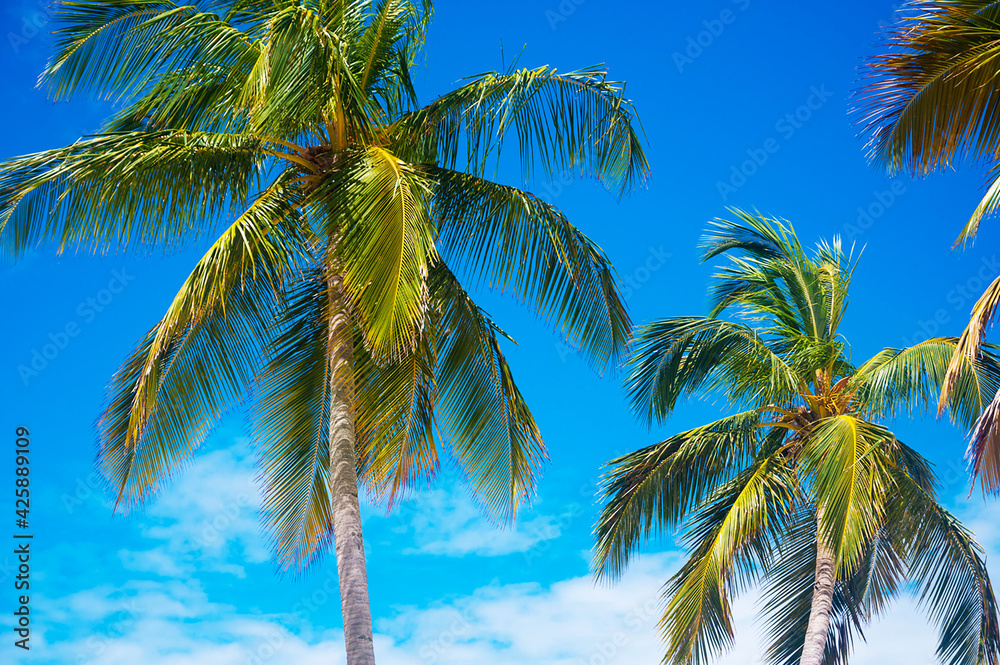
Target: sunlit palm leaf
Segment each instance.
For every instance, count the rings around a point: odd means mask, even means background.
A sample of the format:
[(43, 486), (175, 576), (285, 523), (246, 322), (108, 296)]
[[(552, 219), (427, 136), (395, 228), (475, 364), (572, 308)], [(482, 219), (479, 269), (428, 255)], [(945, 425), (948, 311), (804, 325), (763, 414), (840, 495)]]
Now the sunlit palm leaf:
[[(959, 356), (961, 341), (954, 338), (934, 338), (905, 349), (884, 349), (862, 365), (849, 381), (848, 389), (857, 392), (857, 401), (869, 418), (890, 419), (903, 415), (912, 415), (916, 409), (926, 409), (937, 403), (940, 408), (949, 408), (954, 418), (966, 428), (971, 428), (1000, 386), (1000, 365), (991, 348), (970, 362)], [(936, 400), (943, 384), (949, 392), (942, 400)], [(947, 377), (952, 367), (956, 367), (948, 385)]]
[(730, 598), (737, 591), (757, 578), (776, 548), (786, 520), (793, 510), (797, 484), (794, 473), (780, 453), (764, 456), (732, 480), (720, 486), (693, 517), (684, 539), (693, 547), (693, 555), (663, 589), (668, 605), (659, 626), (668, 646), (663, 662), (678, 665), (707, 665), (732, 644), (733, 632)]
[(119, 502), (141, 503), (157, 488), (158, 479), (176, 470), (224, 412), (244, 398), (249, 390), (259, 351), (286, 279), (309, 249), (284, 189), (277, 185), (263, 194), (213, 245), (192, 271), (159, 324), (154, 328), (115, 378), (109, 405), (101, 420), (101, 459)]
[(604, 477), (602, 491), (604, 507), (594, 532), (597, 540), (594, 565), (598, 577), (618, 578), (642, 543), (656, 534), (670, 534), (685, 518), (718, 484), (751, 461), (759, 448), (763, 425), (760, 411), (749, 411), (676, 435), (665, 441), (639, 450), (610, 462), (611, 471)]
[(93, 137), (64, 148), (19, 158), (5, 164), (0, 171), (0, 252), (14, 259), (42, 242), (57, 242), (60, 249), (79, 247), (102, 251), (144, 245), (177, 246), (192, 239), (201, 232), (203, 223), (233, 208), (242, 209), (258, 179), (262, 156), (256, 150), (256, 142), (234, 136), (172, 132), (137, 132)]
[(434, 265), (431, 277), (432, 314), (435, 322), (438, 365), (436, 381), (440, 393), (439, 408), (442, 423), (450, 435), (452, 451), (467, 475), (474, 497), (499, 521), (512, 520), (519, 508), (533, 493), (541, 465), (547, 460), (546, 450), (534, 419), (514, 381), (498, 340), (499, 329), (475, 304), (447, 268), (441, 263)]
[(855, 569), (864, 555), (865, 546), (874, 538), (884, 519), (884, 499), (893, 488), (892, 471), (895, 460), (895, 440), (892, 434), (883, 428), (849, 415), (839, 415), (820, 421), (812, 430), (802, 450), (804, 467), (814, 478), (814, 500), (821, 509), (823, 517), (819, 526), (820, 533), (834, 554), (841, 575), (848, 575)]
[(522, 168), (527, 178), (539, 164), (546, 177), (575, 174), (597, 178), (609, 186), (618, 186), (623, 193), (644, 182), (648, 174), (648, 165), (642, 150), (631, 103), (624, 96), (624, 85), (607, 80), (605, 71), (597, 68), (562, 74), (547, 66), (532, 70), (522, 69), (505, 74), (489, 73), (474, 77), (463, 86), (443, 96), (402, 121), (403, 134), (418, 140), (430, 138), (439, 164), (451, 169), (460, 168), (482, 177), (486, 167), (502, 150), (507, 133), (514, 130), (518, 139)]
[(559, 332), (588, 355), (598, 367), (617, 366), (626, 349), (631, 325), (610, 263), (601, 250), (552, 206), (525, 192), (454, 171), (438, 169), (431, 172), (437, 180), (432, 214), (438, 221), (442, 252), (449, 263), (485, 281), (489, 287), (513, 294), (557, 326)]
[[(118, 501), (131, 506), (141, 504), (163, 487), (166, 481), (204, 440), (210, 427), (230, 408), (237, 405), (251, 387), (259, 351), (259, 340), (262, 302), (238, 290), (231, 293), (226, 305), (227, 315), (219, 311), (201, 316), (180, 334), (175, 335), (153, 356), (152, 349), (158, 328), (151, 331), (112, 380), (110, 400), (99, 423), (101, 448), (98, 460)], [(141, 423), (134, 422), (139, 390), (143, 393), (143, 419)]]
[[(923, 1), (907, 6), (906, 17), (888, 39), (886, 52), (869, 62), (867, 82), (859, 93), (860, 121), (869, 137), (868, 147), (871, 160), (883, 163), (892, 172), (903, 170), (919, 175), (954, 166), (961, 155), (995, 164), (1000, 156), (1000, 134), (996, 120), (1000, 111), (1000, 89), (995, 75), (1000, 65), (1000, 10), (992, 0), (957, 0), (953, 2)], [(956, 242), (965, 242), (974, 235), (982, 218), (995, 209), (998, 183), (994, 181)]]
[(433, 186), (427, 175), (417, 168), (401, 161), (381, 148), (372, 147), (360, 156), (339, 175), (323, 185), (317, 194), (316, 208), (325, 215), (328, 235), (343, 238), (337, 245), (337, 259), (342, 268), (345, 288), (368, 344), (376, 356), (404, 355), (415, 347), (416, 335), (427, 307), (426, 279), (429, 264), (436, 258), (434, 230), (429, 220), (427, 204)]

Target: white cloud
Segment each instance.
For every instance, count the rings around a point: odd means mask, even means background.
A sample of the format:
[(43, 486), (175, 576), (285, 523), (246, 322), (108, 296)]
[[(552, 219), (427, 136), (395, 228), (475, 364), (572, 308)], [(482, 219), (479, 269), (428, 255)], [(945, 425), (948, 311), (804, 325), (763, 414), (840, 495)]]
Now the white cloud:
[[(658, 554), (639, 559), (615, 587), (597, 586), (589, 576), (576, 577), (545, 586), (534, 584), (489, 585), (455, 601), (424, 607), (399, 607), (394, 616), (376, 619), (378, 661), (385, 665), (463, 665), (474, 661), (497, 665), (627, 665), (659, 662), (663, 652), (654, 626), (660, 614), (659, 592), (663, 583), (680, 563), (678, 554)], [(301, 665), (343, 664), (343, 640), (340, 631), (317, 631), (293, 613), (269, 615), (243, 613), (231, 606), (213, 602), (196, 581), (133, 581), (120, 590), (105, 586), (38, 603), (39, 616), (44, 618), (39, 664), (74, 662), (89, 665), (269, 665), (291, 661)], [(869, 633), (869, 644), (859, 643), (853, 665), (880, 665), (887, 662), (932, 663), (935, 635), (910, 598), (903, 598)], [(719, 665), (751, 665), (759, 662), (760, 640), (755, 620), (756, 599), (748, 596), (734, 603), (738, 643)], [(70, 632), (73, 638), (45, 644), (45, 635)], [(337, 602), (326, 602), (317, 612), (337, 612)]]
[(676, 563), (674, 555), (655, 555), (638, 561), (618, 585), (612, 588), (597, 584), (588, 576), (573, 578), (545, 587), (536, 584), (496, 585), (477, 590), (473, 595), (450, 604), (426, 608), (407, 608), (396, 618), (379, 622), (379, 630), (394, 637), (401, 649), (426, 665), (479, 662), (501, 665), (529, 662), (540, 665), (561, 665), (658, 662), (662, 653), (654, 629), (658, 613), (658, 589)]
[(468, 555), (496, 556), (527, 552), (538, 545), (559, 537), (565, 525), (583, 512), (580, 506), (568, 506), (561, 515), (544, 515), (526, 509), (513, 527), (500, 527), (489, 522), (460, 486), (423, 491), (419, 496), (403, 502), (384, 518), (398, 522), (393, 532), (412, 536), (413, 545), (402, 550), (403, 554), (418, 554), (434, 556), (461, 557)]
[(195, 570), (227, 573), (245, 577), (244, 563), (260, 563), (268, 560), (269, 554), (266, 544), (260, 534), (258, 514), (260, 495), (249, 450), (244, 440), (239, 440), (229, 448), (211, 452), (196, 458), (139, 518), (140, 534), (147, 539), (161, 542), (150, 550), (120, 550), (119, 557), (126, 569), (149, 572), (166, 577), (184, 577)]
[[(291, 661), (301, 665), (344, 663), (343, 638), (339, 631), (317, 631), (307, 620), (318, 615), (295, 616), (296, 607), (275, 615), (250, 614), (209, 597), (197, 582), (185, 579), (190, 572), (209, 570), (243, 575), (242, 561), (266, 562), (268, 553), (258, 531), (258, 493), (247, 448), (242, 443), (203, 456), (170, 487), (138, 522), (139, 533), (159, 544), (147, 550), (123, 550), (118, 554), (126, 569), (156, 574), (157, 579), (135, 580), (118, 589), (103, 585), (55, 599), (38, 596), (38, 632), (33, 662), (90, 665), (269, 665)], [(657, 663), (664, 652), (654, 626), (660, 614), (659, 589), (681, 562), (679, 553), (642, 556), (615, 587), (598, 586), (586, 575), (549, 584), (490, 585), (443, 604), (397, 607), (394, 614), (376, 619), (378, 657), (381, 665), (455, 665), (481, 661), (497, 665), (597, 665)], [(395, 530), (408, 541), (402, 552), (434, 556), (493, 556), (542, 550), (573, 520), (583, 518), (583, 508), (570, 506), (559, 516), (534, 513), (512, 530), (500, 531), (483, 518), (461, 489), (433, 489), (404, 504), (389, 519), (398, 520)], [(880, 665), (887, 662), (932, 663), (936, 634), (911, 597), (903, 597), (868, 632), (868, 643), (857, 643), (853, 665)], [(736, 647), (719, 661), (721, 665), (751, 665), (760, 661), (763, 628), (754, 621), (760, 605), (753, 595), (735, 601)], [(1000, 504), (979, 500), (961, 502), (959, 512), (990, 552), (998, 552), (1000, 532), (996, 527)], [(329, 598), (317, 612), (339, 613), (332, 581)]]
[[(502, 665), (529, 662), (545, 665), (658, 662), (659, 649), (654, 631), (657, 589), (674, 562), (671, 556), (661, 555), (641, 560), (616, 588), (596, 587), (590, 577), (578, 577), (545, 587), (535, 584), (491, 585), (451, 604), (399, 608), (397, 616), (377, 621), (377, 654), (384, 665), (425, 665), (480, 662)], [(103, 586), (55, 599), (38, 599), (39, 616), (45, 617), (36, 649), (39, 664), (74, 662), (89, 665), (265, 665), (292, 662), (302, 665), (344, 663), (343, 638), (338, 630), (317, 634), (294, 615), (250, 615), (211, 601), (196, 581), (133, 581), (121, 589)], [(45, 635), (71, 633), (71, 638), (46, 643)], [(337, 603), (328, 603), (321, 611), (337, 611)]]

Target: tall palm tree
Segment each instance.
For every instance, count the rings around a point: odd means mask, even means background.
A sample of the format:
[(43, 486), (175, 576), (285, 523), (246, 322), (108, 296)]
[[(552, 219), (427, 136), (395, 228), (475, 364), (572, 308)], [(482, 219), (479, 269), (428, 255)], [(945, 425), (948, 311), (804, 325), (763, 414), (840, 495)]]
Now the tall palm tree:
[[(995, 213), (1000, 202), (1000, 24), (1000, 3), (989, 0), (918, 1), (907, 5), (897, 28), (891, 35), (884, 52), (869, 63), (867, 84), (859, 92), (861, 123), (869, 137), (869, 158), (886, 166), (891, 173), (904, 172), (921, 176), (955, 165), (962, 158), (989, 165), (990, 180), (984, 196), (959, 235), (956, 245), (968, 243), (975, 235), (983, 219)], [(1000, 492), (1000, 392), (973, 433), (967, 455), (985, 491)], [(963, 333), (941, 394), (939, 410), (943, 410), (963, 363), (976, 357), (1000, 302), (1000, 278), (996, 278), (973, 307), (970, 323)]]
[(208, 0), (184, 5), (165, 0), (82, 1), (61, 3), (54, 13), (55, 53), (41, 80), (58, 100), (86, 91), (121, 105), (100, 133), (62, 148), (11, 160), (0, 169), (0, 251), (14, 259), (42, 243), (96, 250), (178, 248), (210, 235), (216, 238), (167, 309), (115, 376), (100, 424), (100, 463), (119, 503), (140, 506), (190, 457), (222, 414), (250, 399), (264, 496), (262, 516), (282, 565), (300, 570), (333, 542), (339, 572), (348, 663), (373, 664), (372, 632), (358, 495), (359, 487), (391, 505), (406, 489), (435, 475), (445, 445), (489, 515), (507, 521), (531, 494), (546, 449), (500, 349), (501, 330), (469, 297), (455, 273), (511, 295), (532, 309), (601, 368), (618, 363), (631, 329), (611, 266), (601, 251), (554, 207), (526, 192), (484, 178), (514, 133), (525, 177), (570, 174), (593, 177), (624, 192), (646, 179), (647, 165), (624, 88), (597, 69), (562, 74), (550, 67), (478, 75), (426, 106), (419, 106), (409, 72), (421, 54), (431, 11), (430, 0)]
[[(650, 423), (665, 420), (683, 395), (718, 395), (738, 412), (614, 460), (604, 485), (605, 504), (596, 531), (595, 569), (600, 578), (618, 578), (644, 540), (681, 528), (691, 556), (664, 588), (665, 612), (659, 625), (666, 644), (665, 664), (708, 663), (733, 641), (731, 596), (757, 586), (769, 642), (764, 662), (785, 665), (847, 663), (853, 638), (911, 582), (918, 586), (921, 604), (940, 629), (937, 657), (951, 665), (996, 664), (1000, 655), (1000, 635), (995, 598), (981, 552), (968, 531), (938, 503), (930, 464), (887, 429), (884, 422), (931, 404), (957, 342), (940, 337), (906, 349), (885, 349), (855, 368), (838, 328), (845, 314), (854, 262), (835, 239), (806, 253), (790, 225), (737, 211), (738, 222), (716, 222), (706, 239), (706, 259), (728, 254), (729, 262), (716, 273), (710, 316), (668, 318), (642, 327), (626, 383), (636, 415)], [(964, 365), (949, 404), (960, 423), (973, 423), (1000, 383), (1000, 361), (990, 354)]]

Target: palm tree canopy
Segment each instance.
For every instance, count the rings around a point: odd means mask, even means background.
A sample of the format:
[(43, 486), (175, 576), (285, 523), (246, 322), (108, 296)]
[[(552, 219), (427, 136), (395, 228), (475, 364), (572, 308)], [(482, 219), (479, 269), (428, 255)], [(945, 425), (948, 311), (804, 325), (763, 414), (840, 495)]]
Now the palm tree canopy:
[[(885, 349), (857, 367), (838, 328), (845, 314), (854, 261), (837, 240), (805, 250), (788, 224), (735, 210), (737, 221), (716, 221), (706, 239), (705, 258), (728, 257), (715, 276), (709, 317), (672, 317), (641, 327), (626, 384), (636, 415), (650, 423), (663, 421), (685, 394), (721, 395), (736, 413), (616, 459), (603, 483), (605, 504), (596, 531), (595, 567), (599, 577), (617, 579), (645, 540), (679, 530), (692, 556), (664, 588), (665, 611), (660, 625), (667, 647), (664, 663), (709, 663), (733, 641), (731, 597), (758, 586), (768, 634), (767, 663), (798, 664), (809, 619), (820, 539), (836, 560), (836, 589), (825, 663), (845, 663), (854, 637), (909, 583), (915, 584), (921, 604), (940, 629), (938, 658), (949, 665), (997, 664), (1000, 648), (995, 599), (980, 549), (968, 531), (938, 503), (930, 464), (887, 429), (886, 423), (933, 405), (958, 340), (939, 337), (906, 349)], [(968, 428), (981, 415), (1000, 384), (1000, 361), (990, 351), (963, 366), (948, 402), (955, 420)]]
[(956, 242), (965, 243), (973, 237), (984, 217), (994, 212), (1000, 199), (1000, 134), (996, 119), (1000, 104), (1000, 88), (995, 77), (1000, 65), (1000, 4), (989, 0), (953, 0), (948, 2), (924, 1), (910, 3), (902, 10), (899, 23), (889, 36), (883, 53), (868, 62), (865, 84), (858, 93), (860, 122), (869, 138), (868, 147), (871, 160), (885, 165), (892, 172), (905, 171), (919, 176), (956, 165), (963, 156), (990, 166), (992, 182)]
[(421, 107), (408, 72), (421, 56), (432, 7), (429, 0), (207, 0), (181, 4), (165, 0), (84, 0), (60, 4), (53, 15), (55, 54), (40, 80), (55, 100), (88, 93), (121, 106), (100, 133), (66, 147), (17, 158), (0, 166), (0, 253), (12, 260), (44, 243), (96, 251), (172, 249), (215, 238), (168, 308), (116, 374), (100, 425), (100, 459), (115, 495), (128, 506), (142, 503), (194, 452), (223, 414), (250, 399), (264, 492), (263, 516), (279, 560), (293, 568), (312, 562), (330, 541), (329, 428), (331, 358), (349, 348), (361, 479), (374, 496), (391, 501), (439, 468), (442, 444), (464, 470), (474, 494), (494, 518), (508, 520), (532, 491), (546, 449), (501, 350), (502, 330), (471, 300), (459, 277), (509, 294), (536, 312), (601, 368), (617, 365), (629, 339), (630, 324), (611, 265), (602, 251), (555, 208), (530, 193), (487, 180), (487, 169), (515, 138), (524, 176), (592, 176), (622, 194), (644, 182), (648, 169), (631, 104), (600, 67), (562, 74), (550, 66), (481, 74)]
[[(886, 165), (891, 172), (905, 171), (919, 176), (955, 165), (963, 156), (988, 165), (992, 181), (955, 244), (971, 241), (985, 217), (995, 212), (1000, 200), (1000, 131), (996, 116), (1000, 110), (1000, 85), (996, 76), (1000, 68), (1000, 4), (986, 0), (957, 0), (949, 2), (916, 2), (907, 6), (896, 30), (891, 34), (884, 53), (868, 63), (868, 81), (859, 94), (861, 121), (869, 138), (869, 152), (872, 160)], [(1000, 428), (996, 416), (1000, 406), (1000, 392), (975, 428), (967, 454), (985, 491), (1000, 492)], [(993, 282), (973, 308), (970, 324), (962, 334), (941, 395), (940, 411), (944, 409), (950, 392), (964, 364), (977, 357), (1000, 298), (1000, 279)]]

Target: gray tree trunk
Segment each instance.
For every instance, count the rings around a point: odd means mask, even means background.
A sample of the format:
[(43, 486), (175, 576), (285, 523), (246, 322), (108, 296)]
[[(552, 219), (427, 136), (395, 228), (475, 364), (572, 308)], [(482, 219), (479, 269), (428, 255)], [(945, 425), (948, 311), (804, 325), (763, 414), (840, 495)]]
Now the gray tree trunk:
[(343, 297), (339, 278), (334, 277), (329, 280), (331, 303), (331, 316), (329, 337), (331, 394), (329, 433), (331, 509), (347, 657), (347, 665), (374, 665), (373, 634), (360, 510), (358, 494), (355, 419), (353, 407), (354, 387), (353, 358), (353, 340), (350, 326), (342, 309), (332, 304)]
[[(836, 564), (833, 552), (827, 546), (820, 530), (818, 528), (816, 570), (812, 605), (800, 665), (822, 665), (828, 637), (836, 578)], [(818, 510), (817, 527), (822, 520), (822, 510)]]

